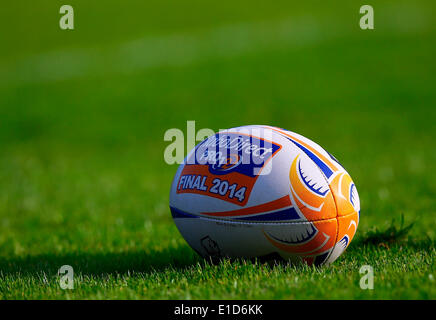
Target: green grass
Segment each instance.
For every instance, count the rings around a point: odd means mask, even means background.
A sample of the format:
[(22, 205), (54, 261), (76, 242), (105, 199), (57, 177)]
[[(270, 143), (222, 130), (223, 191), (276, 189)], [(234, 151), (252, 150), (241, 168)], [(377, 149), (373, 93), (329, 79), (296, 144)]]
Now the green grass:
[[(358, 1), (340, 1), (322, 4), (316, 1), (295, 5), (288, 2), (272, 5), (233, 1), (206, 4), (200, 1), (176, 3), (129, 1), (127, 5), (107, 0), (105, 8), (87, 1), (70, 1), (76, 11), (76, 30), (70, 32), (58, 30), (58, 12), (61, 2), (38, 0), (38, 4), (8, 3), (0, 12), (0, 34), (6, 49), (0, 51), (0, 299), (206, 299), (210, 298), (261, 299), (435, 299), (435, 237), (436, 151), (434, 147), (436, 111), (435, 25), (430, 17), (435, 8), (432, 1), (379, 1), (375, 6), (376, 30), (364, 32), (358, 28)], [(215, 130), (247, 124), (267, 124), (286, 128), (309, 137), (327, 149), (348, 169), (358, 188), (362, 210), (357, 235), (345, 253), (329, 267), (313, 268), (305, 266), (269, 265), (253, 261), (224, 261), (213, 264), (198, 257), (178, 233), (168, 209), (169, 186), (177, 167), (165, 164), (163, 133), (170, 128), (186, 129), (186, 120), (196, 120), (197, 129), (205, 127)], [(72, 264), (76, 277), (74, 290), (60, 290), (56, 273), (60, 265)], [(360, 266), (371, 265), (374, 269), (374, 290), (360, 290)]]
[[(1, 276), (0, 292), (3, 298), (14, 299), (30, 298), (35, 299), (57, 299), (61, 298), (74, 299), (199, 299), (212, 299), (216, 298), (233, 299), (309, 299), (317, 298), (336, 299), (363, 299), (384, 298), (407, 299), (434, 299), (436, 292), (434, 282), (434, 268), (435, 243), (429, 239), (420, 241), (410, 240), (397, 242), (391, 233), (380, 232), (380, 242), (376, 244), (372, 235), (369, 245), (367, 239), (358, 241), (348, 250), (346, 255), (330, 267), (319, 268), (302, 265), (294, 266), (281, 262), (267, 264), (256, 261), (238, 260), (224, 260), (213, 263), (200, 258), (184, 245), (169, 246), (165, 249), (144, 251), (135, 249), (101, 253), (75, 252), (64, 254), (45, 254), (0, 260)], [(59, 279), (53, 276), (59, 266), (68, 262), (76, 267), (75, 289), (63, 291), (59, 287)], [(359, 284), (361, 275), (358, 270), (365, 264), (374, 267), (374, 290), (361, 290)], [(389, 245), (384, 242), (386, 236), (390, 238)]]

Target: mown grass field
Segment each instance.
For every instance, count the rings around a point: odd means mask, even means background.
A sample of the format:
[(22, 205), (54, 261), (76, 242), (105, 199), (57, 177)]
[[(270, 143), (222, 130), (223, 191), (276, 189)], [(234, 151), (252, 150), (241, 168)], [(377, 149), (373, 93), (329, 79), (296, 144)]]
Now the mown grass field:
[[(347, 1), (291, 3), (240, 1), (209, 2), (109, 1), (104, 2), (70, 1), (75, 10), (75, 31), (61, 31), (58, 26), (60, 1), (9, 2), (0, 9), (0, 230), (0, 299), (436, 299), (435, 279), (436, 111), (436, 27), (434, 23), (435, 4), (431, 1), (377, 1), (375, 5), (375, 30), (363, 31), (358, 28), (360, 1)], [(164, 163), (164, 132), (172, 127), (186, 130), (186, 120), (195, 120), (197, 128), (219, 129), (248, 124), (266, 124), (286, 128), (309, 137), (327, 149), (348, 169), (358, 188), (362, 209), (358, 233), (345, 254), (329, 267), (318, 268), (264, 264), (247, 261), (224, 261), (214, 265), (196, 255), (178, 233), (168, 208), (169, 187), (177, 166)], [(59, 266), (72, 265), (75, 272), (75, 290), (61, 290), (57, 273)], [(360, 266), (371, 265), (374, 269), (374, 290), (360, 290)], [(404, 228), (413, 222), (411, 230), (401, 231), (401, 215)]]

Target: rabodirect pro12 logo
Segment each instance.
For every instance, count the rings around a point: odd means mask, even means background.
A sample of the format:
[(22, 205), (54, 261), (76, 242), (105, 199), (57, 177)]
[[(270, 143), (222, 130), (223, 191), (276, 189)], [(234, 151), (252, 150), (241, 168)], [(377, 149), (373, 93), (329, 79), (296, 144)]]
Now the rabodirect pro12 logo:
[(185, 165), (180, 176), (177, 187), (177, 193), (192, 193), (201, 194), (217, 198), (243, 206), (247, 202), (252, 189), (258, 177), (267, 163), (282, 148), (278, 144), (262, 138), (235, 132), (220, 132), (197, 145), (194, 151), (189, 155), (185, 161)]

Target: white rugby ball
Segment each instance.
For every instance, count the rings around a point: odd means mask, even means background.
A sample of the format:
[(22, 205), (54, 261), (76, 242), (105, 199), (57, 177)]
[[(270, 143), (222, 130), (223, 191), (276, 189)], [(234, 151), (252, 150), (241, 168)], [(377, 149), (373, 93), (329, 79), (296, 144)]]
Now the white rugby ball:
[(258, 258), (270, 259), (281, 258), (291, 261), (319, 265), (331, 263), (341, 255), (350, 243), (356, 231), (359, 220), (360, 208), (359, 196), (350, 176), (334, 157), (312, 141), (298, 134), (279, 128), (268, 126), (255, 125), (234, 128), (222, 131), (204, 140), (191, 151), (179, 167), (172, 183), (170, 194), (170, 209), (175, 223), (181, 234), (191, 247), (203, 257)]

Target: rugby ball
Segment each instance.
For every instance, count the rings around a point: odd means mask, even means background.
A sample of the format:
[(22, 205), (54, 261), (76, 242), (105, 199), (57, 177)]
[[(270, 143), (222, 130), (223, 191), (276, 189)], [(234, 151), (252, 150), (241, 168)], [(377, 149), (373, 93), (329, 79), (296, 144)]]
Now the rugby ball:
[(305, 137), (290, 131), (270, 126), (252, 125), (223, 130), (199, 143), (187, 156), (176, 172), (170, 191), (170, 210), (176, 226), (189, 245), (203, 257), (211, 257), (283, 259), (317, 265), (329, 264), (338, 258), (350, 244), (359, 223), (360, 203), (356, 187), (350, 176), (337, 160), (320, 146)]

